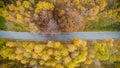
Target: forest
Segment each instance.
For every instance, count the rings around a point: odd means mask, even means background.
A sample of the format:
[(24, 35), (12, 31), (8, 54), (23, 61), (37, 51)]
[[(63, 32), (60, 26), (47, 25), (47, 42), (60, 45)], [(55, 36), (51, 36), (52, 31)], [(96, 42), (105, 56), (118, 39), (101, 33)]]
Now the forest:
[[(65, 33), (74, 32), (115, 32), (113, 31), (119, 32), (120, 30), (120, 0), (0, 0), (0, 31), (25, 32), (31, 32), (36, 34), (42, 32), (46, 34), (52, 33), (67, 32)], [(62, 41), (33, 41), (17, 40), (13, 40), (0, 38), (0, 68), (120, 68), (120, 39), (112, 39), (112, 38), (97, 40), (85, 40), (77, 38), (75, 38), (69, 42), (65, 41), (61, 42)]]
[[(120, 1), (118, 0), (1, 0), (0, 3), (0, 22), (1, 20), (0, 26), (0, 30), (14, 31), (21, 32), (44, 32), (48, 31), (49, 33), (50, 31), (57, 32), (55, 31), (64, 32), (75, 32), (98, 31), (120, 31)], [(50, 24), (51, 23), (55, 22), (54, 26), (56, 26), (56, 28), (51, 28), (49, 21), (51, 20)], [(44, 19), (45, 15), (47, 17)], [(48, 30), (50, 28), (53, 30)]]

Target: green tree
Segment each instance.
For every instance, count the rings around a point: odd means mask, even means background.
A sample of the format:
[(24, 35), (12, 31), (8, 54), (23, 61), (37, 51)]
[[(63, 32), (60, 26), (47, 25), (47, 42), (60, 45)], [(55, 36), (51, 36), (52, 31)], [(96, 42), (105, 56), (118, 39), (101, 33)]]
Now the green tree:
[(6, 23), (5, 25), (6, 21), (5, 18), (1, 16), (0, 17), (0, 30), (7, 30)]

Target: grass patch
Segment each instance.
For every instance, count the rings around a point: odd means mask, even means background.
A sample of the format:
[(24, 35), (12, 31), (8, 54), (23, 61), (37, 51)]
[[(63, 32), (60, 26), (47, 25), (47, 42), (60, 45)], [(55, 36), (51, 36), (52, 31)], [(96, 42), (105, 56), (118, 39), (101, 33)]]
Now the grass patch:
[(8, 25), (8, 31), (12, 31), (21, 32), (28, 32), (29, 30), (29, 26), (26, 24), (18, 24), (17, 22), (17, 24), (9, 22), (7, 23)]
[(117, 22), (113, 20), (103, 19), (98, 19), (100, 20), (91, 21), (86, 24), (84, 31), (120, 31), (120, 22)]

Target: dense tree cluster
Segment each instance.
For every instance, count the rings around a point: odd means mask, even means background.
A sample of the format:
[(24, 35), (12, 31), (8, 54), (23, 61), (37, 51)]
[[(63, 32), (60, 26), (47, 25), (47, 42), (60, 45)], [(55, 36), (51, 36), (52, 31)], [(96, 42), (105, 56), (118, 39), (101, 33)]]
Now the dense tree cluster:
[[(82, 40), (75, 38), (73, 41), (65, 43), (65, 42), (52, 41), (44, 42), (39, 42), (15, 41), (9, 41), (2, 39), (0, 41), (0, 58), (4, 60), (11, 60), (17, 63), (25, 65), (34, 66), (36, 65), (41, 68), (49, 68), (47, 67), (54, 68), (77, 68), (84, 64), (84, 66), (83, 68), (86, 66), (91, 66), (91, 64), (102, 67), (101, 63), (104, 61), (105, 62), (109, 61), (110, 65), (111, 64), (115, 62), (120, 62), (120, 55), (119, 57), (120, 51), (120, 44), (119, 40), (117, 41), (112, 40), (114, 39), (107, 39), (96, 41), (88, 41)], [(98, 63), (99, 63), (99, 65), (95, 64)], [(7, 66), (2, 65), (4, 66), (3, 68)], [(20, 68), (19, 66), (18, 68)], [(93, 66), (92, 68), (94, 68)], [(114, 44), (115, 43), (117, 44)]]
[[(3, 8), (0, 8), (1, 11), (0, 12), (1, 14), (0, 15), (4, 17), (9, 21), (13, 22), (14, 24), (19, 23), (23, 25), (26, 25), (30, 27), (29, 31), (36, 32), (42, 31), (43, 32), (58, 32), (56, 31), (65, 32), (72, 32), (81, 31), (83, 30), (86, 23), (92, 20), (98, 20), (100, 18), (109, 19), (113, 19), (119, 22), (120, 20), (120, 15), (119, 0), (61, 0), (63, 1), (59, 0), (2, 0), (4, 1), (0, 1), (1, 5), (2, 3)], [(55, 28), (50, 28), (53, 26), (49, 24), (52, 24), (57, 27)]]

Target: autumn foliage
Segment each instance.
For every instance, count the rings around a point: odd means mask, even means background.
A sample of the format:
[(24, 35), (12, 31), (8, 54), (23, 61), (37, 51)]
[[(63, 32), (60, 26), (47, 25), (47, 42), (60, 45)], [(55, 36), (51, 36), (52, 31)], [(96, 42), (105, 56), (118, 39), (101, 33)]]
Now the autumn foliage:
[[(106, 62), (104, 61), (109, 61), (110, 63), (119, 62), (120, 62), (120, 55), (119, 57), (120, 49), (120, 44), (119, 40), (117, 41), (112, 40), (114, 39), (107, 39), (96, 41), (95, 40), (90, 42), (90, 41), (81, 40), (76, 38), (69, 42), (65, 43), (65, 42), (52, 41), (44, 42), (46, 43), (41, 42), (19, 41), (9, 41), (1, 39), (0, 42), (0, 54), (1, 58), (18, 62), (24, 65), (30, 64), (28, 65), (32, 66), (37, 65), (38, 67), (47, 68), (49, 67), (54, 68), (76, 68), (81, 66), (81, 64), (85, 64), (84, 65), (89, 67), (89, 65), (94, 64), (97, 66), (96, 62), (99, 63)], [(102, 66), (103, 65), (99, 66), (102, 67)], [(117, 44), (114, 44), (115, 43)]]
[[(27, 25), (28, 28), (29, 26), (29, 31), (34, 32), (68, 32), (72, 32), (83, 31), (84, 28), (87, 23), (88, 22), (94, 20), (98, 20), (99, 18), (110, 19), (116, 20), (118, 23), (120, 18), (119, 15), (119, 2), (117, 1), (118, 0), (114, 1), (113, 7), (109, 8), (109, 7), (111, 4), (112, 0), (111, 1), (105, 0), (61, 0), (41, 0), (15, 0), (14, 2), (12, 1), (9, 2), (9, 0), (7, 1), (10, 3), (4, 5), (4, 3), (2, 3), (3, 5), (2, 11), (0, 15), (1, 16), (5, 17), (7, 20), (14, 24), (18, 24)], [(56, 28), (50, 28), (53, 27), (49, 24), (54, 24)]]

